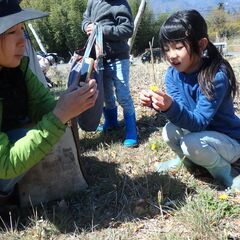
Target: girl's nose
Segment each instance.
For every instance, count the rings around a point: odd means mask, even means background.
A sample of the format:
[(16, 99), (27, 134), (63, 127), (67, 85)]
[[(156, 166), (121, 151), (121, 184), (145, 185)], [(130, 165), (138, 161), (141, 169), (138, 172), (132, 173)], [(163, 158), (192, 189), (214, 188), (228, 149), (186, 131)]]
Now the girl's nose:
[(168, 55), (170, 59), (173, 59), (177, 57), (176, 51), (172, 50), (169, 50), (169, 54)]

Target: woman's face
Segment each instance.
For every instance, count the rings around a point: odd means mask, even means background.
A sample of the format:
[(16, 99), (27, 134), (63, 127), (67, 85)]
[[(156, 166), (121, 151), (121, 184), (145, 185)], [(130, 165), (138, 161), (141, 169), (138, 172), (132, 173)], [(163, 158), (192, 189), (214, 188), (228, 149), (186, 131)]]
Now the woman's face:
[(180, 72), (189, 73), (193, 72), (198, 66), (201, 58), (197, 55), (193, 53), (190, 57), (190, 50), (188, 46), (186, 46), (181, 42), (170, 42), (170, 43), (164, 46), (164, 50), (167, 61), (175, 68)]
[(20, 23), (9, 29), (4, 33), (0, 35), (0, 66), (4, 67), (13, 68), (17, 67), (20, 63), (22, 56), (23, 58), (25, 46), (24, 29), (23, 23)]

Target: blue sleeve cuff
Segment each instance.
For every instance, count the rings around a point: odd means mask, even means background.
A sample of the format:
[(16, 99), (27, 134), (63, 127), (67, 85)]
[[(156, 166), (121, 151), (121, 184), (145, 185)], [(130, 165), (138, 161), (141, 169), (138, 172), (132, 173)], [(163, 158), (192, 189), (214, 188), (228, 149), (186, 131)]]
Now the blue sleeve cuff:
[(174, 119), (176, 119), (177, 113), (181, 112), (180, 111), (179, 103), (178, 105), (177, 102), (173, 99), (172, 103), (170, 107), (167, 111), (162, 112), (170, 121)]

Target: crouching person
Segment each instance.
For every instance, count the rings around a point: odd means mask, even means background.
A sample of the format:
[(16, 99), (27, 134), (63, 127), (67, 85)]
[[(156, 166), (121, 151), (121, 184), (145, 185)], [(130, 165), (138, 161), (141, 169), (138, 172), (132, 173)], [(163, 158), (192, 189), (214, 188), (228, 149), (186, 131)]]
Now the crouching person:
[(6, 202), (13, 191), (16, 184), (28, 170), (45, 157), (64, 134), (67, 122), (80, 114), (94, 105), (98, 94), (96, 83), (94, 79), (89, 80), (83, 87), (79, 88), (77, 82), (73, 84), (56, 102), (50, 93), (37, 78), (32, 72), (29, 67), (29, 59), (23, 56), (25, 47), (24, 28), (23, 22), (27, 20), (39, 18), (47, 16), (45, 12), (29, 9), (21, 9), (18, 0), (1, 0), (0, 3), (0, 94), (0, 204)]
[(167, 60), (171, 64), (166, 73), (165, 78), (166, 92), (159, 89), (155, 89), (150, 91), (142, 91), (140, 99), (142, 104), (148, 107), (152, 107), (156, 110), (161, 112), (169, 121), (163, 129), (163, 139), (177, 155), (176, 159), (173, 159), (157, 164), (156, 169), (159, 173), (165, 173), (171, 170), (178, 169), (182, 162), (182, 158), (185, 166), (194, 168), (199, 165), (204, 168), (217, 180), (221, 182), (233, 192), (240, 192), (240, 173), (234, 165), (240, 157), (240, 118), (236, 115), (233, 101), (238, 88), (236, 79), (232, 68), (228, 62), (222, 56), (208, 38), (207, 26), (206, 22), (199, 12), (192, 10), (187, 10), (175, 13), (167, 19), (160, 29), (160, 46)]

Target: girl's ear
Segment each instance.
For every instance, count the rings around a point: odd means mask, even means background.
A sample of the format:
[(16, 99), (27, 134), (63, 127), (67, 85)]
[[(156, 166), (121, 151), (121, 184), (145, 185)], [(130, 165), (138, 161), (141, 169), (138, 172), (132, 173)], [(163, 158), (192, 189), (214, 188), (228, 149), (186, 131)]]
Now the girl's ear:
[(199, 48), (201, 52), (205, 50), (208, 44), (208, 39), (206, 38), (201, 38), (198, 43), (199, 47)]

